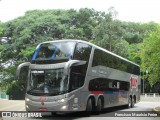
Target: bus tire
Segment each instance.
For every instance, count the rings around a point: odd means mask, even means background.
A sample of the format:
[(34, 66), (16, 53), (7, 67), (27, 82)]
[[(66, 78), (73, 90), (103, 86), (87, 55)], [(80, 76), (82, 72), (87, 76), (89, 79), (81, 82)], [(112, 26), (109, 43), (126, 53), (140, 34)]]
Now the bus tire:
[(135, 103), (133, 97), (131, 100), (131, 108), (133, 108)]
[(102, 101), (102, 100), (103, 99), (99, 98), (97, 103), (96, 110), (95, 109), (96, 114), (99, 114), (101, 111), (103, 107), (101, 106), (103, 106)]
[(90, 115), (93, 109), (92, 100), (90, 97), (87, 102), (86, 111), (87, 114)]
[(129, 97), (128, 102), (128, 108), (129, 108), (133, 107), (131, 106), (132, 102), (132, 97)]

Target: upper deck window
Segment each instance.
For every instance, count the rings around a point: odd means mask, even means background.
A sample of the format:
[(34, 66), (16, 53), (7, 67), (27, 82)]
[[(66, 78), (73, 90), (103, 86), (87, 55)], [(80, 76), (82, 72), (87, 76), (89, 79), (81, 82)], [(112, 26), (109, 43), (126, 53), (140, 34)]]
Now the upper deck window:
[(137, 75), (140, 75), (140, 71), (139, 67), (133, 64), (131, 64), (131, 63), (117, 57), (113, 55), (98, 49), (95, 49), (94, 54), (92, 65), (92, 67), (101, 65), (102, 66), (103, 66), (115, 69), (126, 72)]
[(32, 58), (32, 61), (45, 61), (49, 60), (47, 61), (62, 60), (67, 60), (72, 59), (74, 49), (75, 43), (76, 42), (52, 42), (50, 43), (46, 43), (42, 44), (36, 49)]
[(90, 56), (91, 50), (91, 46), (84, 43), (78, 43), (75, 49), (74, 55), (73, 58), (74, 59), (87, 61), (88, 63)]

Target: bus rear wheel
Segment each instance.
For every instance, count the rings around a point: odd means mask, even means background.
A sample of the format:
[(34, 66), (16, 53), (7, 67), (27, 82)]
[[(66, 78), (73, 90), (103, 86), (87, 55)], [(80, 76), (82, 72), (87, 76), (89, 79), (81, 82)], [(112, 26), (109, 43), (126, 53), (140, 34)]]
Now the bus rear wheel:
[(134, 104), (134, 100), (130, 95), (128, 102), (128, 108), (133, 108), (135, 103)]
[(133, 108), (135, 103), (133, 97), (131, 103), (131, 108)]
[(90, 115), (93, 109), (92, 101), (90, 97), (87, 102), (86, 111), (87, 114)]
[(98, 114), (101, 112), (101, 111), (103, 107), (102, 100), (103, 99), (99, 98), (97, 104), (95, 111), (97, 115)]
[(133, 107), (131, 106), (132, 102), (132, 98), (130, 97), (129, 96), (128, 103), (128, 108), (129, 108)]

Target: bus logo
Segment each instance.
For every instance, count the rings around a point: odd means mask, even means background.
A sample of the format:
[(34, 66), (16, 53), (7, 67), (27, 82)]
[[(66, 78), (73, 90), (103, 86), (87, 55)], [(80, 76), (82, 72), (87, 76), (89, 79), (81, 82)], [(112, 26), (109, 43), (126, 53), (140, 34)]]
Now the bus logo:
[(138, 88), (138, 78), (134, 77), (131, 77), (130, 80), (130, 86), (131, 90), (133, 88)]
[(45, 101), (46, 99), (46, 97), (42, 96), (40, 98), (41, 101)]

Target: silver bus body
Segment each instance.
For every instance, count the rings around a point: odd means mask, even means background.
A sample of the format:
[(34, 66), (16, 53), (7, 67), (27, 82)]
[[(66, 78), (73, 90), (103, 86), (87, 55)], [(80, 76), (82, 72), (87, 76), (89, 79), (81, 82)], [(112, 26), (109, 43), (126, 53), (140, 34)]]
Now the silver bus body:
[[(83, 54), (83, 52), (88, 55), (88, 61), (82, 58), (78, 59), (74, 59), (73, 55), (69, 60), (61, 62), (49, 63), (42, 64), (44, 63), (38, 61), (36, 64), (36, 55), (34, 55), (32, 60), (35, 62), (27, 63), (19, 66), (17, 70), (17, 75), (21, 74), (20, 73), (20, 69), (24, 66), (29, 66), (28, 80), (27, 85), (27, 89), (25, 101), (25, 106), (27, 111), (43, 111), (60, 112), (64, 111), (68, 112), (79, 111), (83, 111), (87, 110), (88, 102), (91, 99), (92, 108), (93, 112), (99, 104), (99, 99), (101, 100), (101, 104), (100, 109), (110, 107), (124, 105), (128, 105), (133, 107), (134, 103), (138, 102), (140, 99), (140, 93), (141, 85), (139, 69), (138, 65), (128, 60), (95, 45), (81, 40), (59, 40), (57, 41), (50, 41), (42, 43), (36, 47), (38, 50), (41, 45), (50, 44), (72, 42), (74, 42), (72, 54), (75, 54), (75, 50), (78, 45), (81, 44), (89, 46), (90, 48), (84, 47), (79, 54)], [(59, 88), (55, 89), (58, 86), (55, 87), (51, 85), (55, 94), (52, 94), (52, 89), (50, 93), (48, 88), (43, 86), (43, 94), (41, 94), (40, 90), (37, 89), (36, 90), (34, 84), (38, 85), (32, 80), (35, 76), (39, 76), (47, 81), (51, 80), (50, 84), (54, 84), (51, 79), (59, 73), (61, 74), (61, 78), (58, 84)], [(85, 53), (83, 49), (90, 51)], [(52, 56), (51, 59), (55, 57), (52, 52)], [(134, 73), (134, 68), (134, 67), (137, 69)], [(66, 87), (64, 83), (66, 79)], [(52, 46), (49, 47), (53, 50)], [(109, 56), (111, 58), (105, 58)], [(108, 63), (104, 63), (107, 61), (108, 59)], [(80, 70), (81, 68), (86, 70)], [(72, 84), (74, 86), (72, 89)], [(57, 93), (54, 91), (58, 91)], [(131, 66), (131, 68), (128, 67)]]

